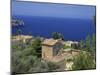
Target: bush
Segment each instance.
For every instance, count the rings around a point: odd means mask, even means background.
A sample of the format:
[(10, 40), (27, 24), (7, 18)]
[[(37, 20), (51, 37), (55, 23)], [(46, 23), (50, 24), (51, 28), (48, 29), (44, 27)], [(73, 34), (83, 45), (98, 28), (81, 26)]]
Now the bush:
[(76, 49), (80, 48), (79, 47), (79, 45), (77, 44), (73, 44), (72, 43), (71, 48)]
[(47, 62), (49, 70), (47, 71), (57, 71), (55, 70), (59, 68), (59, 65), (56, 64), (58, 63), (51, 62)]
[(64, 43), (63, 48), (63, 49), (72, 48), (70, 46), (66, 46)]
[(41, 54), (41, 50), (40, 52), (41, 48), (41, 40), (38, 38), (36, 38), (36, 39), (27, 45), (28, 46), (22, 47), (23, 44), (19, 45), (20, 44), (14, 44), (12, 47), (12, 62), (11, 60), (12, 65), (11, 63), (12, 68), (12, 72), (15, 73), (28, 73), (39, 72), (43, 72), (52, 71), (58, 68), (58, 67), (59, 66), (54, 63), (49, 62), (49, 63), (43, 60), (39, 57)]
[(73, 59), (74, 64), (72, 65), (72, 69), (75, 70), (82, 70), (95, 69), (96, 67), (95, 59), (90, 55), (92, 54), (86, 53), (80, 53), (78, 56)]

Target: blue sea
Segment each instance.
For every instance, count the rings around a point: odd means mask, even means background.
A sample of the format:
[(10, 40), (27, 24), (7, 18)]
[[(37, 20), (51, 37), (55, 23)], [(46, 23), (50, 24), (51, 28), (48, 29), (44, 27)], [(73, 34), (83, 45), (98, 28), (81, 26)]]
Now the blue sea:
[(33, 36), (39, 36), (43, 37), (50, 38), (52, 37), (52, 33), (54, 32), (58, 32), (62, 34), (63, 35), (65, 40), (75, 40), (77, 41), (82, 40), (86, 40), (84, 39), (88, 36), (86, 35), (90, 35), (92, 37), (93, 34), (96, 33), (95, 27), (96, 27), (94, 20), (95, 19), (81, 19), (75, 18), (77, 19), (73, 18), (61, 18), (51, 17), (47, 17), (31, 16), (22, 16), (16, 15), (18, 16), (13, 16), (12, 19), (14, 19), (23, 20), (24, 22), (24, 26), (13, 26), (12, 29), (12, 34), (16, 34), (16, 32), (19, 28), (20, 29), (22, 30), (22, 34), (23, 34), (27, 35), (31, 33)]

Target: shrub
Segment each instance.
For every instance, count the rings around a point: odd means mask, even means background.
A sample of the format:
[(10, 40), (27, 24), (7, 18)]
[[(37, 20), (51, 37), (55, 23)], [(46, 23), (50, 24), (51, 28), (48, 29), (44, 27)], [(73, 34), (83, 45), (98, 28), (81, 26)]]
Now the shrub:
[(63, 48), (63, 49), (72, 48), (70, 46), (66, 46), (64, 43)]
[(49, 70), (50, 71), (57, 71), (55, 70), (59, 68), (59, 65), (56, 64), (58, 63), (51, 62), (47, 62)]
[(74, 64), (72, 65), (72, 69), (75, 70), (84, 70), (91, 69), (95, 69), (96, 67), (95, 59), (90, 55), (92, 54), (86, 53), (80, 53), (78, 56), (73, 59)]

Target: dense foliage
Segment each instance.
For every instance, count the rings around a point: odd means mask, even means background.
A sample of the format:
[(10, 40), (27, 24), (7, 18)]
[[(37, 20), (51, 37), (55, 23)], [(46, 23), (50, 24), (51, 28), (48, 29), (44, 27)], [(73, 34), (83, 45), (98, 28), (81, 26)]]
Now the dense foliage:
[(56, 70), (59, 66), (55, 64), (57, 63), (50, 62), (47, 62), (41, 59), (41, 42), (40, 38), (35, 38), (29, 42), (25, 43), (20, 42), (13, 44), (12, 45), (12, 66), (11, 64), (12, 68), (12, 72), (17, 73), (27, 73), (40, 72), (44, 72)]
[(73, 59), (73, 63), (74, 63), (72, 66), (72, 70), (82, 70), (95, 69), (96, 67), (96, 63), (95, 59), (91, 54), (87, 53), (83, 53), (85, 52), (81, 53), (76, 57)]
[(82, 70), (91, 69), (95, 69), (96, 67), (96, 54), (95, 56), (96, 50), (96, 37), (94, 33), (92, 36), (92, 38), (88, 35), (86, 38), (86, 40), (81, 40), (80, 43), (80, 50), (82, 50), (82, 51), (78, 56), (73, 59), (73, 63), (74, 63), (72, 67), (73, 70)]
[(70, 46), (66, 46), (64, 43), (63, 48), (64, 49), (72, 48)]
[(60, 33), (56, 32), (53, 32), (52, 35), (53, 38), (56, 39), (60, 39), (64, 40), (64, 36)]
[[(11, 55), (12, 61), (12, 65), (11, 63), (12, 68), (12, 72), (19, 73), (27, 73), (38, 72), (42, 72), (55, 71), (60, 68), (59, 64), (58, 66), (57, 63), (49, 62), (46, 61), (41, 58), (41, 56), (42, 50), (41, 52), (42, 41), (40, 37), (34, 37), (31, 41), (27, 41), (26, 43), (21, 42), (23, 41), (13, 43), (12, 46), (12, 57)], [(73, 61), (72, 70), (80, 70), (91, 69), (95, 69), (96, 67), (95, 52), (96, 54), (96, 37), (94, 33), (92, 37), (92, 38), (88, 35), (86, 38), (86, 40), (81, 40), (79, 44), (80, 45), (72, 45), (71, 47), (69, 46), (63, 45), (63, 49), (72, 48), (76, 49), (80, 49), (82, 53), (81, 53), (77, 56), (73, 58), (75, 59), (69, 60), (67, 61)], [(53, 36), (54, 39), (64, 39), (63, 35), (57, 32), (54, 32), (52, 36)], [(20, 30), (18, 30), (17, 35), (20, 35), (22, 31)]]
[(88, 35), (86, 38), (86, 40), (81, 40), (80, 43), (80, 49), (83, 50), (90, 52), (93, 54), (97, 53), (96, 52), (96, 35), (94, 34), (93, 33), (92, 38)]

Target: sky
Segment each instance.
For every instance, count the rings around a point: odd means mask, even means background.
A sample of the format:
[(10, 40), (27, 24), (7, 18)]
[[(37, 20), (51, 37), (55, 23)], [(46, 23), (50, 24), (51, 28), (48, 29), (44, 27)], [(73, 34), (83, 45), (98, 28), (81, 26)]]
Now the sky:
[(93, 17), (95, 14), (95, 6), (91, 6), (87, 5), (88, 6), (82, 5), (78, 5), (64, 4), (55, 4), (51, 3), (53, 4), (49, 3), (43, 3), (29, 2), (19, 2), (13, 1), (12, 4), (12, 16), (18, 16), (16, 15), (27, 16), (36, 16), (45, 17), (49, 17), (64, 18), (75, 18), (82, 19), (80, 18), (85, 19), (93, 19)]

